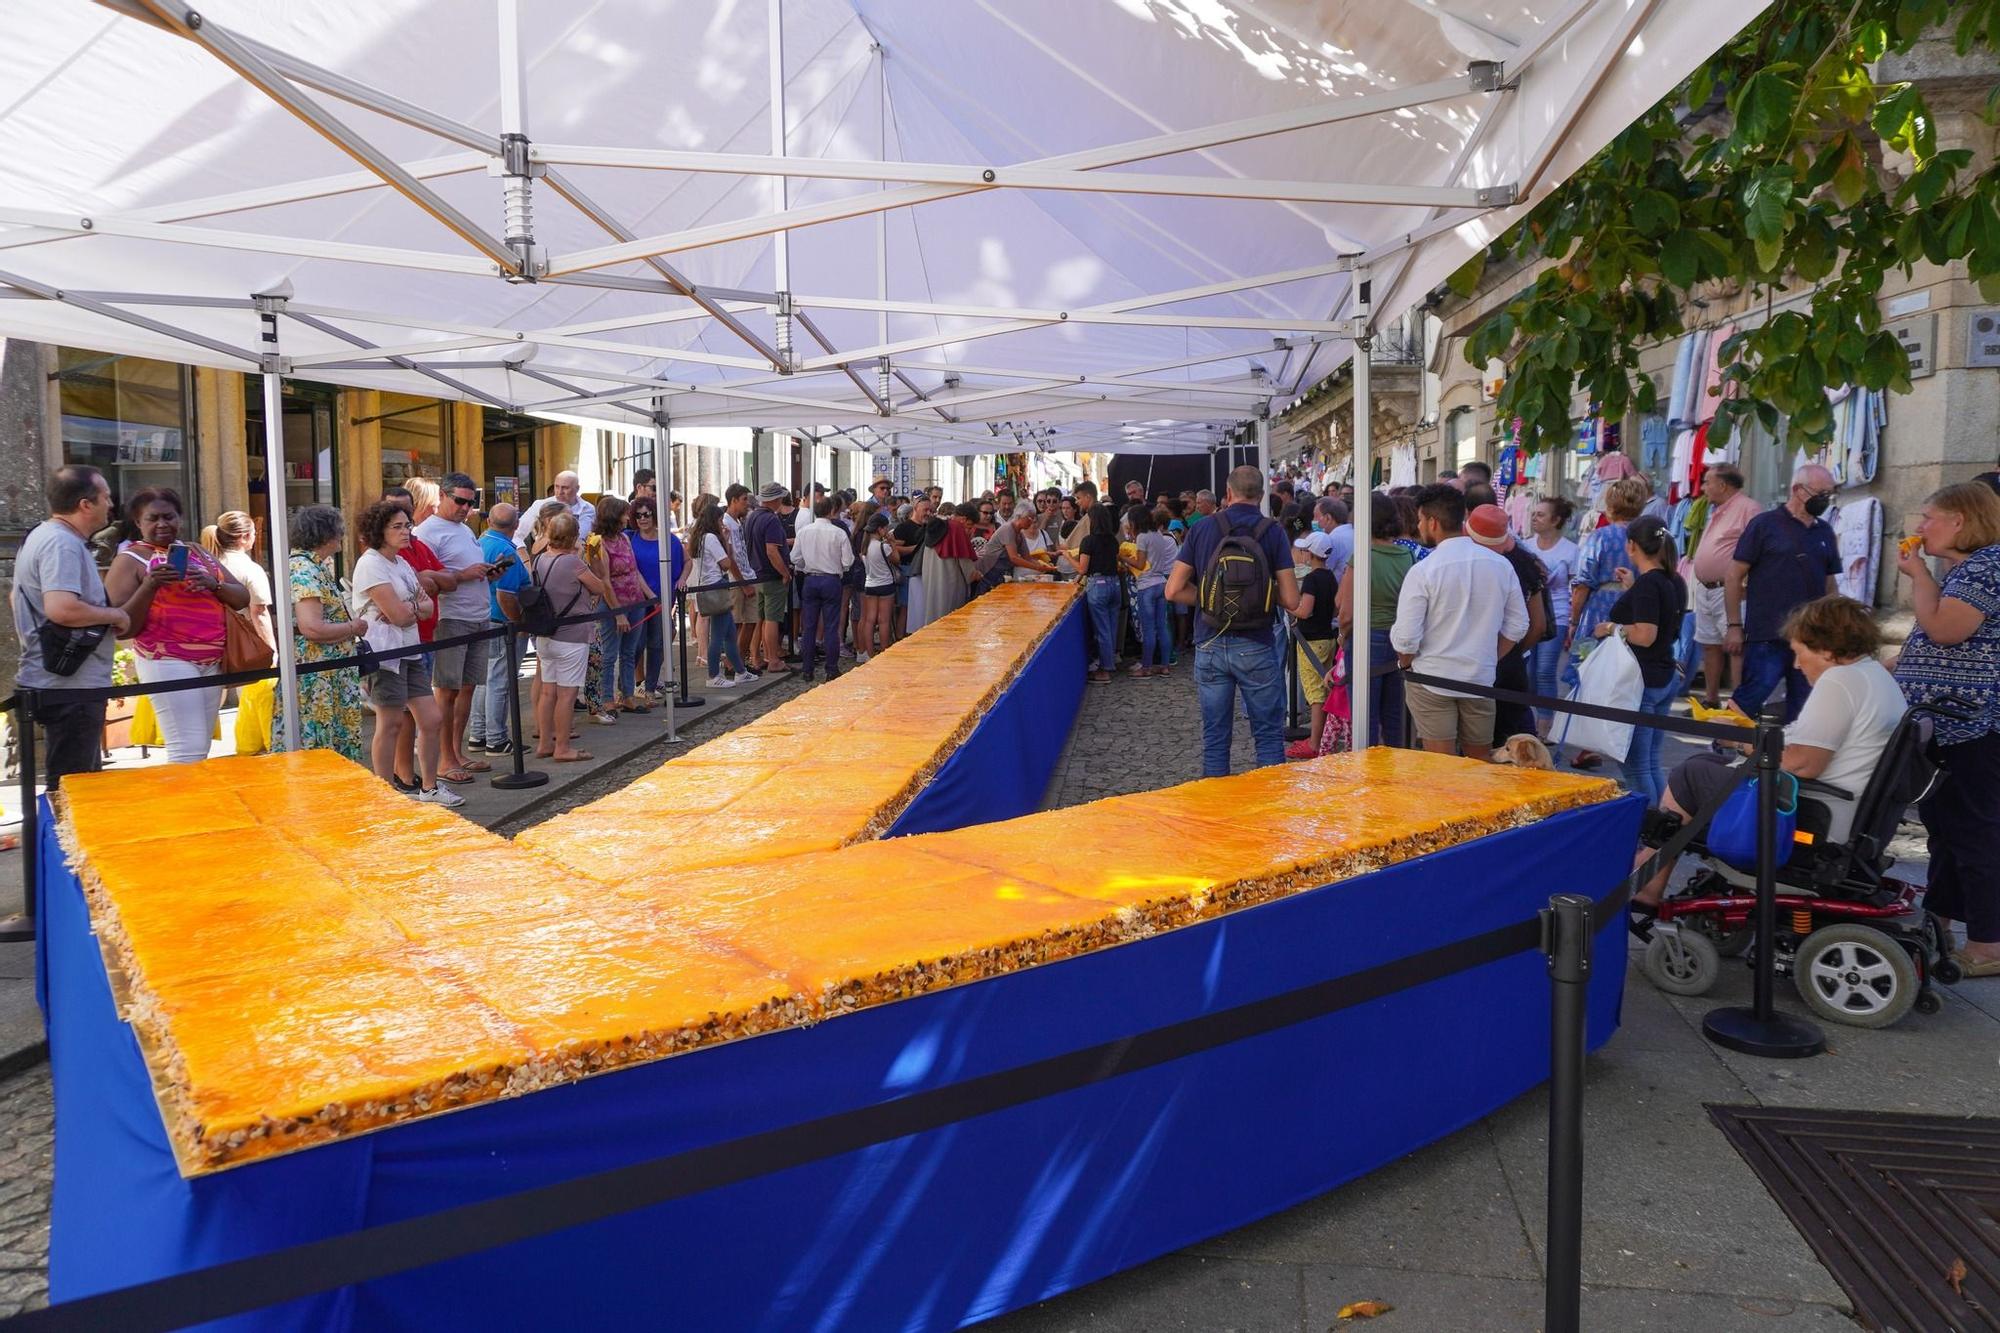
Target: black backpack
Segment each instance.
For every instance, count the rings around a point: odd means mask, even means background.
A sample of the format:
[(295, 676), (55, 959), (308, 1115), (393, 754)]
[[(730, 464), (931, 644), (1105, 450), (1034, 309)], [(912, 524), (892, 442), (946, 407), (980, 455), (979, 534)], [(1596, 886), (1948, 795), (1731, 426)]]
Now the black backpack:
[(1219, 523), (1221, 536), (1201, 575), (1197, 602), (1206, 620), (1217, 633), (1263, 630), (1269, 631), (1276, 603), (1274, 572), (1261, 542), (1277, 521), (1263, 515), (1247, 529), (1232, 529), (1225, 510), (1216, 512), (1209, 521)]
[(558, 622), (569, 615), (582, 595), (581, 589), (560, 612), (556, 611), (544, 585), (541, 581), (539, 559), (531, 563), (530, 571), (531, 583), (516, 594), (521, 611), (521, 631), (531, 636), (544, 637), (554, 634), (559, 627)]

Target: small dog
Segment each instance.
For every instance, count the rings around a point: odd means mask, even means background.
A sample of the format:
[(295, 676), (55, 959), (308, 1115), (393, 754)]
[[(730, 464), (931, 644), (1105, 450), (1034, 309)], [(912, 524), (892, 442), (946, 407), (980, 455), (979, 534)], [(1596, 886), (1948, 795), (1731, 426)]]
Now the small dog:
[(1553, 771), (1555, 767), (1550, 751), (1538, 736), (1528, 733), (1519, 733), (1507, 738), (1504, 743), (1493, 755), (1493, 761), (1532, 770)]

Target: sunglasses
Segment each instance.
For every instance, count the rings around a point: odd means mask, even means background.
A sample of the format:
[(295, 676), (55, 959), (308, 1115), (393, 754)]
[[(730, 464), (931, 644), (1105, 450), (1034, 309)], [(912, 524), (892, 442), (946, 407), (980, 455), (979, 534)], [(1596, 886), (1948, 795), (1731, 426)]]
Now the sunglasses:
[(476, 495), (469, 496), (450, 493), (446, 497), (462, 507), (470, 507), (476, 503), (477, 499)]

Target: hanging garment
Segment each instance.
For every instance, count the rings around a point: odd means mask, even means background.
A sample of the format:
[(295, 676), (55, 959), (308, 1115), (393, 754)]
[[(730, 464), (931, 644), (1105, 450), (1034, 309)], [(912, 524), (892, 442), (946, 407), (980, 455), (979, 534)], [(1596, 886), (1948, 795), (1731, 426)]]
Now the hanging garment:
[(1510, 443), (1502, 446), (1495, 466), (1494, 481), (1497, 493), (1506, 498), (1521, 479), (1520, 465), (1521, 461), (1519, 447)]
[(1530, 530), (1530, 521), (1535, 499), (1529, 487), (1521, 485), (1516, 487), (1507, 495), (1502, 507), (1508, 518), (1510, 527), (1518, 539), (1526, 540)]
[(1690, 444), (1690, 461), (1688, 479), (1688, 490), (1690, 494), (1699, 493), (1706, 470), (1711, 462), (1707, 445), (1710, 423), (1704, 422), (1693, 432)]
[(1874, 606), (1877, 575), (1882, 545), (1882, 505), (1874, 497), (1864, 497), (1843, 501), (1829, 517), (1834, 524), (1841, 569), (1836, 581), (1839, 592), (1868, 606)]
[(1406, 487), (1416, 484), (1417, 478), (1416, 452), (1414, 445), (1400, 445), (1394, 447), (1391, 452), (1388, 481), (1389, 488)]
[(1685, 424), (1684, 408), (1688, 395), (1688, 386), (1691, 379), (1697, 340), (1696, 335), (1690, 334), (1680, 339), (1666, 404), (1670, 429), (1679, 430)]
[(1670, 486), (1682, 494), (1694, 494), (1694, 488), (1690, 480), (1692, 466), (1695, 460), (1694, 444), (1695, 432), (1693, 428), (1685, 428), (1677, 431), (1674, 436), (1668, 474)]
[(1639, 436), (1641, 447), (1640, 453), (1641, 465), (1646, 471), (1655, 473), (1664, 471), (1668, 467), (1670, 439), (1666, 417), (1651, 414), (1641, 421)]

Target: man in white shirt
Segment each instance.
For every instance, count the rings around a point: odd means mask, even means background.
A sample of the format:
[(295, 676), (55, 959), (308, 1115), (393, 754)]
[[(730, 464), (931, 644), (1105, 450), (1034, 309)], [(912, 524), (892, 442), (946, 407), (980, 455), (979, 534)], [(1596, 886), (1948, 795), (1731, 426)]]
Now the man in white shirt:
[(535, 525), (543, 510), (551, 506), (560, 506), (577, 518), (580, 534), (587, 536), (595, 520), (596, 507), (580, 497), (580, 478), (574, 471), (563, 471), (555, 477), (553, 485), (554, 493), (531, 504), (521, 511), (516, 543), (526, 550)]
[[(467, 522), (478, 501), (477, 486), (469, 475), (456, 471), (441, 478), (438, 509), (415, 527), (415, 535), (431, 549), (456, 580), (455, 587), (440, 594), (435, 639), (444, 640), (489, 629), (490, 602), (488, 580), (493, 568)], [(448, 783), (473, 782), (475, 773), (491, 769), (487, 761), (469, 761), (462, 748), (475, 691), (486, 680), (488, 643), (484, 640), (437, 650), (432, 658), (432, 683), (442, 722), (440, 772)]]
[(824, 654), (828, 679), (839, 675), (842, 590), (844, 573), (854, 559), (851, 539), (845, 529), (831, 520), (836, 503), (822, 494), (814, 503), (811, 521), (798, 528), (789, 557), (794, 572), (802, 577), (801, 676), (807, 682), (814, 680), (817, 654)]
[[(1433, 552), (1413, 566), (1402, 587), (1390, 640), (1402, 666), (1422, 674), (1491, 687), (1498, 661), (1529, 632), (1529, 618), (1519, 581), (1505, 557), (1464, 537), (1465, 501), (1462, 492), (1442, 484), (1425, 487), (1418, 497), (1418, 536)], [(1443, 754), (1460, 747), (1467, 758), (1486, 760), (1492, 748), (1495, 707), (1492, 699), (1467, 696), (1408, 681), (1405, 698), (1424, 749)]]
[[(744, 524), (751, 502), (751, 488), (735, 482), (726, 488), (724, 497), (726, 506), (721, 524), (742, 580), (753, 578), (753, 570), (744, 536)], [(754, 669), (759, 669), (755, 650), (761, 616), (755, 586), (741, 586), (732, 590), (738, 638), (739, 659)]]

